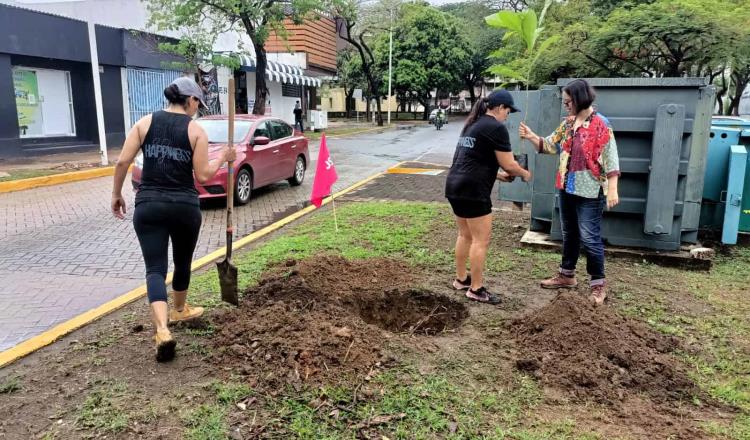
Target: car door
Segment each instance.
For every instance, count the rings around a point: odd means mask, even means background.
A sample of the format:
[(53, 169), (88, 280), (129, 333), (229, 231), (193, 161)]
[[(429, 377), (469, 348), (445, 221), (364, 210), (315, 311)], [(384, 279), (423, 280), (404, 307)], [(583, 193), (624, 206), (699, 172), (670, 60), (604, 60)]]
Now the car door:
[[(275, 163), (277, 162), (278, 152), (274, 153), (277, 148), (273, 140), (272, 128), (269, 120), (263, 120), (257, 124), (250, 139), (252, 151), (250, 160), (250, 164), (254, 172), (253, 179), (253, 186), (256, 188), (267, 185), (277, 180), (274, 168)], [(270, 140), (268, 144), (264, 145), (254, 145), (254, 139), (261, 136), (266, 137)]]
[(291, 126), (280, 120), (272, 120), (270, 122), (273, 128), (274, 138), (274, 143), (278, 152), (278, 156), (276, 164), (277, 180), (287, 179), (293, 175), (294, 167), (294, 163), (296, 156), (292, 147), (294, 144), (294, 140), (292, 136), (293, 130)]

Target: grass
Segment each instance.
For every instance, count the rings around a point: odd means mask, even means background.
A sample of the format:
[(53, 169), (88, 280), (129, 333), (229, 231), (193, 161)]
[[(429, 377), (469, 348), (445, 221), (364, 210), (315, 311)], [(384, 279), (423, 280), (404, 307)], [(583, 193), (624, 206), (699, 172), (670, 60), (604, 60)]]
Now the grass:
[(318, 394), (312, 393), (284, 397), (276, 401), (271, 410), (281, 418), (275, 433), (283, 438), (314, 439), (339, 439), (356, 438), (359, 430), (377, 432), (379, 438), (402, 439), (423, 439), (444, 438), (453, 440), (466, 439), (517, 439), (521, 440), (552, 439), (601, 439), (596, 434), (580, 433), (573, 420), (564, 419), (536, 428), (522, 428), (525, 413), (533, 410), (542, 401), (541, 392), (534, 380), (522, 375), (515, 375), (505, 388), (474, 388), (443, 374), (422, 375), (409, 366), (384, 372), (369, 385), (380, 390), (374, 399), (354, 401), (351, 390), (339, 389), (325, 389)]
[(17, 376), (10, 376), (5, 379), (0, 385), (0, 394), (10, 394), (21, 390), (22, 388), (20, 380)]
[[(386, 420), (383, 424), (364, 429), (395, 439), (445, 438), (452, 439), (515, 439), (519, 440), (570, 439), (592, 440), (601, 438), (562, 414), (558, 420), (540, 420), (533, 417), (542, 397), (536, 382), (524, 376), (479, 378), (470, 384), (454, 373), (470, 368), (459, 360), (449, 360), (433, 374), (421, 375), (407, 363), (398, 369), (387, 371), (368, 385), (379, 389), (374, 398), (354, 401), (352, 389), (310, 390), (261, 399), (266, 410), (280, 419), (270, 426), (284, 438), (336, 439), (357, 437), (356, 427), (373, 421)], [(690, 272), (653, 265), (612, 260), (609, 270), (615, 304), (622, 312), (645, 322), (662, 333), (676, 336), (698, 348), (679, 355), (689, 368), (692, 379), (713, 398), (740, 409), (740, 413), (732, 423), (707, 423), (704, 428), (710, 435), (737, 440), (750, 438), (750, 354), (746, 347), (750, 346), (750, 304), (746, 300), (746, 286), (750, 284), (750, 249), (737, 249), (729, 255), (719, 257), (710, 273)], [(352, 259), (388, 256), (435, 270), (451, 270), (453, 258), (450, 246), (437, 250), (428, 243), (437, 231), (444, 231), (449, 217), (441, 205), (420, 203), (379, 202), (342, 205), (338, 212), (340, 230), (336, 234), (330, 212), (320, 211), (296, 227), (234, 259), (240, 273), (240, 289), (256, 284), (265, 269), (291, 258), (300, 259), (320, 253), (334, 253)], [(524, 271), (527, 277), (542, 278), (552, 274), (559, 261), (559, 253), (534, 249), (494, 246), (488, 255), (487, 266), (494, 272)], [(216, 398), (200, 408), (201, 422), (191, 422), (188, 438), (222, 438), (218, 432), (226, 433), (227, 413), (233, 409), (233, 403), (248, 395), (248, 390), (231, 383), (212, 385)], [(209, 271), (195, 278), (193, 284), (205, 305), (217, 306), (219, 286), (214, 271)], [(683, 302), (699, 305), (695, 310), (680, 307)], [(325, 395), (326, 406), (310, 405)], [(212, 329), (197, 331), (211, 334)]]
[(227, 438), (227, 432), (226, 411), (224, 407), (218, 404), (204, 404), (183, 416), (183, 421), (187, 427), (183, 438), (187, 440), (221, 440)]
[[(692, 380), (713, 399), (739, 409), (740, 415), (730, 425), (706, 424), (706, 432), (728, 439), (745, 440), (750, 439), (750, 355), (748, 349), (750, 345), (750, 306), (747, 301), (747, 287), (750, 283), (750, 248), (735, 248), (728, 253), (717, 257), (710, 272), (690, 272), (648, 264), (640, 264), (632, 269), (639, 278), (655, 280), (651, 289), (646, 289), (642, 286), (630, 286), (624, 283), (617, 286), (616, 292), (625, 313), (644, 321), (663, 334), (674, 335), (697, 349), (677, 353), (687, 366)], [(694, 306), (686, 310), (682, 305), (689, 303)]]
[(17, 180), (32, 178), (58, 174), (70, 171), (71, 170), (63, 170), (41, 169), (13, 169), (9, 170), (3, 170), (10, 175), (4, 177), (0, 176), (0, 182), (12, 181)]
[(76, 419), (76, 424), (81, 427), (106, 432), (115, 433), (123, 431), (128, 425), (129, 421), (129, 417), (126, 412), (122, 410), (118, 404), (118, 399), (123, 398), (127, 390), (127, 386), (122, 382), (118, 381), (105, 381), (96, 385), (94, 389), (89, 393), (83, 403), (80, 407)]
[(193, 410), (183, 414), (182, 418), (186, 428), (184, 436), (185, 440), (215, 440), (226, 439), (228, 430), (227, 415), (232, 410), (234, 405), (243, 399), (253, 394), (253, 390), (248, 385), (233, 381), (226, 382), (217, 380), (205, 386), (214, 394), (215, 401), (206, 403)]
[[(425, 203), (409, 203), (390, 202), (386, 203), (351, 204), (343, 205), (337, 210), (339, 231), (335, 231), (333, 216), (328, 214), (312, 217), (297, 228), (246, 253), (238, 255), (234, 260), (239, 272), (239, 287), (241, 291), (257, 283), (262, 273), (272, 265), (291, 259), (300, 259), (320, 253), (335, 253), (350, 259), (381, 257), (400, 258), (415, 264), (432, 265), (445, 262), (445, 255), (433, 252), (423, 241), (429, 234), (432, 220), (440, 214), (440, 205)], [(210, 270), (192, 279), (191, 284), (198, 302), (208, 307), (216, 307), (220, 305), (218, 276)]]
[(253, 391), (248, 385), (236, 382), (231, 382), (217, 381), (211, 384), (211, 388), (215, 394), (219, 403), (226, 404), (233, 404), (238, 402), (244, 398), (252, 395)]

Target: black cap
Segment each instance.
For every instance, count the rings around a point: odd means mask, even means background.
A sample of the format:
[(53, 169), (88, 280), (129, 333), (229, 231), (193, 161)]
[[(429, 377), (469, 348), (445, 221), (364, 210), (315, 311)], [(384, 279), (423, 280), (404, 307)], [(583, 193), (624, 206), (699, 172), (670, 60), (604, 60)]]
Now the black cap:
[(486, 98), (488, 103), (492, 107), (496, 107), (502, 104), (510, 108), (512, 113), (521, 111), (514, 105), (514, 99), (507, 90), (503, 89), (498, 89), (494, 91)]

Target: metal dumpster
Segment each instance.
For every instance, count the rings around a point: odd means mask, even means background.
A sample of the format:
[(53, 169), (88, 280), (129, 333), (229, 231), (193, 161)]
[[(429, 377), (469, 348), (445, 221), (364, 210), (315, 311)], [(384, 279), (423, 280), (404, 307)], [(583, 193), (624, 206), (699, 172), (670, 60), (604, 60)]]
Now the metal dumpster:
[[(699, 225), (709, 131), (715, 91), (704, 78), (663, 78), (655, 79), (635, 78), (597, 79), (587, 79), (597, 90), (596, 108), (611, 122), (617, 141), (622, 174), (619, 185), (620, 205), (604, 214), (603, 235), (609, 244), (665, 250), (678, 250), (682, 242), (696, 242)], [(515, 153), (531, 153), (530, 168), (534, 174), (529, 198), (520, 184), (501, 184), (500, 197), (505, 200), (530, 201), (532, 205), (530, 230), (549, 232), (552, 239), (561, 240), (558, 204), (554, 181), (558, 157), (534, 154), (531, 146), (521, 144), (515, 132), (512, 139)], [(535, 92), (538, 102), (531, 98), (526, 123), (540, 135), (549, 135), (560, 122), (563, 115), (561, 91), (572, 79), (560, 79), (555, 86), (547, 86)], [(511, 131), (516, 130), (524, 115), (513, 115), (508, 124)], [(523, 107), (525, 92), (516, 92), (514, 98)]]
[(745, 163), (748, 156), (746, 149), (750, 146), (750, 119), (714, 115), (710, 132), (702, 207), (700, 225), (702, 229), (721, 231), (722, 242), (735, 245), (738, 231), (750, 232), (750, 164)]

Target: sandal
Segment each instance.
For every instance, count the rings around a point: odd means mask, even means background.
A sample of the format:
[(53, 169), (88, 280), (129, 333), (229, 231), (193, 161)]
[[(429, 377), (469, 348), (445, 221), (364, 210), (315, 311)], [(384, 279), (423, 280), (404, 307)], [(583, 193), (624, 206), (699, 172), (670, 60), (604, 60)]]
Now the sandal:
[(481, 287), (475, 291), (469, 288), (466, 293), (466, 297), (470, 299), (475, 301), (489, 304), (494, 305), (501, 303), (501, 299), (497, 296), (490, 293), (485, 287)]

